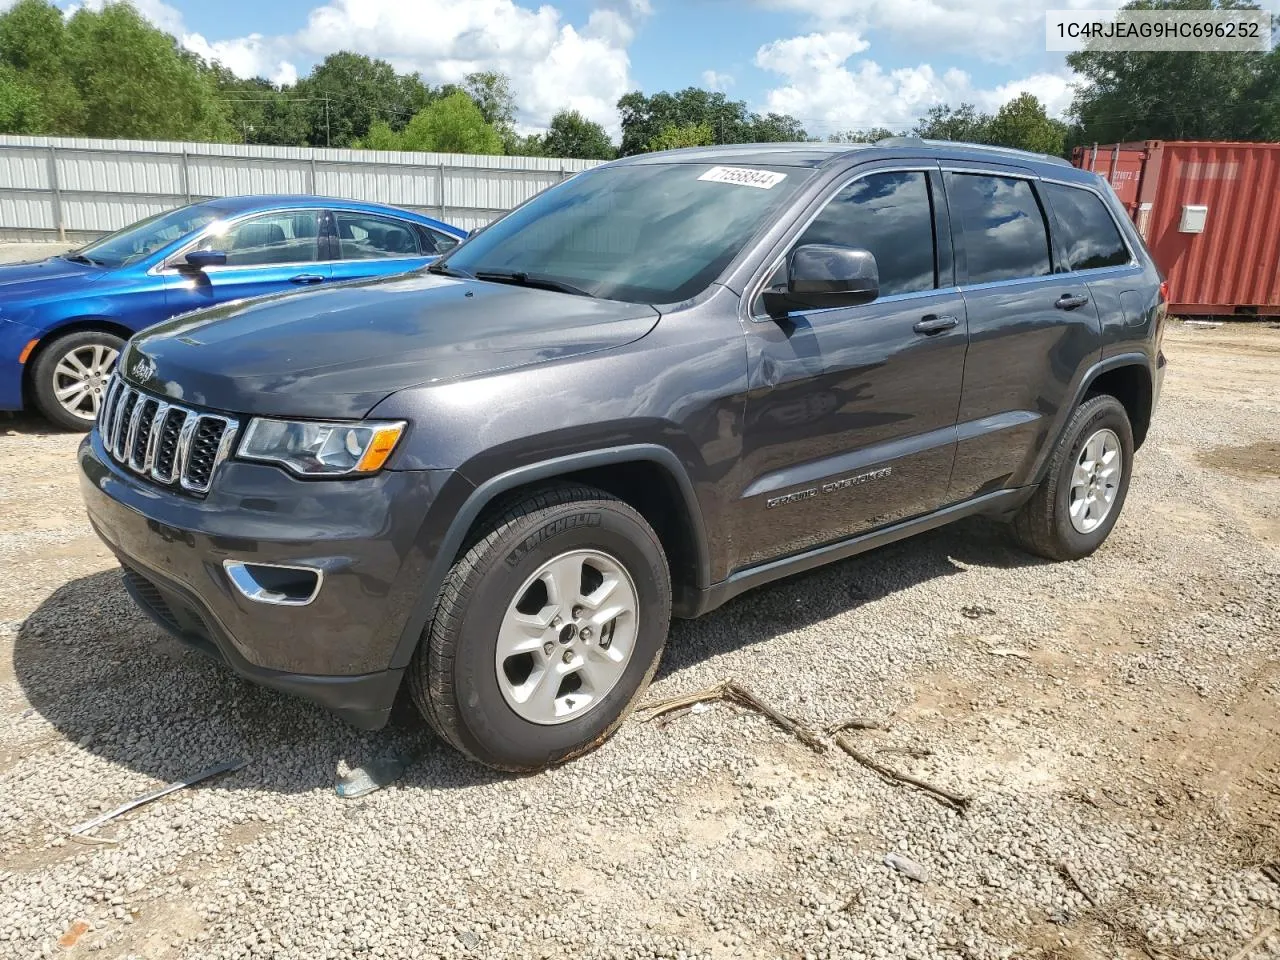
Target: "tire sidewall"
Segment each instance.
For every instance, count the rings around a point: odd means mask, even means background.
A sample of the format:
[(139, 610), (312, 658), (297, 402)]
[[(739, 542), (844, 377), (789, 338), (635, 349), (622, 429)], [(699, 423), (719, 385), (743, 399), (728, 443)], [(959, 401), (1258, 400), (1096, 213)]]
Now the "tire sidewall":
[(85, 346), (98, 345), (109, 347), (119, 352), (123, 350), (125, 341), (116, 335), (102, 331), (88, 330), (65, 335), (53, 341), (40, 352), (31, 370), (31, 386), (38, 409), (45, 418), (58, 427), (65, 430), (84, 432), (92, 428), (93, 421), (79, 418), (66, 411), (55, 395), (54, 373), (61, 360), (70, 352)]
[[(491, 549), (479, 565), (456, 646), (453, 667), (454, 691), (468, 749), (500, 767), (535, 769), (583, 752), (607, 736), (626, 714), (635, 697), (652, 676), (665, 643), (670, 615), (670, 583), (665, 558), (650, 529), (606, 503), (568, 503), (541, 514), (535, 524), (518, 524)], [(618, 560), (630, 575), (637, 591), (639, 626), (631, 658), (616, 685), (598, 704), (581, 717), (554, 725), (539, 725), (523, 719), (508, 704), (498, 684), (495, 651), (498, 628), (517, 591), (542, 564), (556, 556), (574, 550), (599, 550)]]
[[(1093, 552), (1105, 541), (1118, 520), (1124, 506), (1132, 472), (1134, 446), (1131, 426), (1122, 404), (1110, 397), (1100, 397), (1081, 408), (1082, 415), (1076, 422), (1059, 465), (1054, 500), (1054, 520), (1057, 536), (1074, 556), (1084, 556)], [(1121, 449), (1122, 474), (1116, 498), (1105, 520), (1090, 533), (1081, 533), (1072, 524), (1070, 514), (1071, 481), (1074, 469), (1086, 441), (1100, 429), (1110, 429), (1119, 437)]]

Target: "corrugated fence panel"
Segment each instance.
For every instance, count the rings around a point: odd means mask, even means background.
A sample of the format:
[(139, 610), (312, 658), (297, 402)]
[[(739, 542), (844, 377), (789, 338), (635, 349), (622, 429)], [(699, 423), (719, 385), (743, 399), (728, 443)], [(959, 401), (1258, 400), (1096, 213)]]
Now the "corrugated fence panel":
[(296, 147), (13, 136), (0, 136), (0, 240), (88, 239), (185, 202), (219, 196), (270, 193), (323, 195), (398, 205), (446, 220), (463, 229), (473, 229), (573, 174), (596, 166), (596, 162), (571, 159), (460, 155)]
[(50, 185), (49, 170), (49, 153), (48, 149), (16, 148), (11, 150), (0, 151), (0, 188), (20, 190), (48, 190)]
[(253, 162), (242, 158), (214, 157), (191, 157), (188, 161), (191, 190), (193, 194), (204, 196), (225, 196), (259, 194), (311, 194), (309, 166), (301, 161), (282, 161)]

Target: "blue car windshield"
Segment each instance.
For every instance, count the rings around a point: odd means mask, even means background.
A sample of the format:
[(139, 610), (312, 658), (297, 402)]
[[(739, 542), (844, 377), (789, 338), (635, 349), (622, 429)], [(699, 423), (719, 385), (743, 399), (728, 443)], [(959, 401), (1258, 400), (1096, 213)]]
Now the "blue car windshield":
[(586, 171), (548, 190), (466, 241), (434, 269), (439, 272), (459, 271), (484, 279), (507, 279), (534, 285), (553, 285), (599, 298), (644, 303), (671, 303), (686, 300), (707, 288), (777, 210), (781, 209), (813, 171), (797, 167), (738, 167), (703, 163), (673, 162), (627, 164)]
[(192, 205), (165, 212), (137, 222), (90, 244), (75, 252), (77, 256), (107, 267), (125, 266), (147, 257), (166, 246), (220, 218), (220, 212), (203, 205)]

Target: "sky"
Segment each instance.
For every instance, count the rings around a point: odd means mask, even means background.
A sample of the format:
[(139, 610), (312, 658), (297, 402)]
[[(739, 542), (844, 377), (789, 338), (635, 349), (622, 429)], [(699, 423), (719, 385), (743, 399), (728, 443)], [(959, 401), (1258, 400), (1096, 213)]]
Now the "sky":
[[(693, 85), (715, 88), (761, 112), (776, 111), (798, 117), (812, 137), (876, 125), (903, 131), (933, 105), (969, 101), (990, 112), (1026, 90), (1040, 97), (1052, 115), (1061, 116), (1071, 102), (1073, 77), (1061, 54), (1045, 53), (1044, 11), (1051, 7), (1109, 8), (1116, 5), (1096, 0), (703, 0), (413, 0), (133, 0), (142, 13), (189, 48), (241, 75), (290, 82), (327, 54), (342, 49), (380, 57), (435, 84), (457, 81), (475, 70), (497, 69), (512, 77), (522, 131), (539, 130), (560, 108), (576, 109), (618, 135), (616, 100), (635, 88), (649, 94)], [(100, 6), (103, 0), (62, 0), (63, 7)]]

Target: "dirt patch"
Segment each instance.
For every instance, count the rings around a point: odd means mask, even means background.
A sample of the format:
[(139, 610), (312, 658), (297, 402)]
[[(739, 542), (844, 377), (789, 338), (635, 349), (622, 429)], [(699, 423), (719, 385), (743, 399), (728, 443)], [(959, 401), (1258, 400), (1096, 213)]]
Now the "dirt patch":
[(1242, 476), (1253, 476), (1273, 478), (1280, 478), (1280, 441), (1261, 441), (1244, 446), (1223, 446), (1207, 451), (1200, 455), (1200, 462), (1211, 469)]

